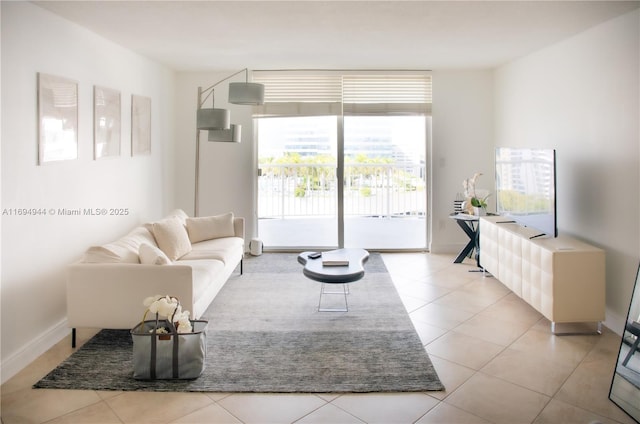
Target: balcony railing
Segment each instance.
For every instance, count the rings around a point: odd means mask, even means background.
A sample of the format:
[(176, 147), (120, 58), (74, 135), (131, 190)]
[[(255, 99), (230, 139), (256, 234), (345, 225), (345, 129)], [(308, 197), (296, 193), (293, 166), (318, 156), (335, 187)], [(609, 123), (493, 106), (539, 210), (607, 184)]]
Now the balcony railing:
[[(345, 168), (344, 207), (344, 216), (399, 217), (409, 217), (424, 216), (426, 210), (425, 169), (423, 165), (410, 166), (391, 164), (347, 164)], [(337, 215), (337, 181), (335, 164), (262, 164), (258, 189), (258, 218), (321, 217)]]

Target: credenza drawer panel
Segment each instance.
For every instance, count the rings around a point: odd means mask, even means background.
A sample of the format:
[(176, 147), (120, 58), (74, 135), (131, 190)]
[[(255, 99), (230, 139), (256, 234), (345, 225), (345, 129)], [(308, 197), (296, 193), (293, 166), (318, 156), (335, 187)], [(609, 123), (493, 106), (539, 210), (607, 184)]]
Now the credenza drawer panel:
[(599, 322), (605, 319), (605, 255), (604, 251), (574, 238), (563, 236), (552, 238), (531, 238), (535, 233), (530, 229), (511, 223), (504, 222), (504, 218), (493, 216), (480, 218), (480, 260), (482, 265), (507, 287), (551, 321), (555, 323), (584, 322)]

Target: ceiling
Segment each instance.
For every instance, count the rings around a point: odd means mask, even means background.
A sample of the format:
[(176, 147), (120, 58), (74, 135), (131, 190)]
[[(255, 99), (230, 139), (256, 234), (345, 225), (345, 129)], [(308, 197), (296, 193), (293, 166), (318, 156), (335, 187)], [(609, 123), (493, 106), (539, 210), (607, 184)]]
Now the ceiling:
[(240, 1), (176, 1), (40, 1), (35, 3), (114, 42), (179, 71), (200, 71), (222, 69), (407, 69), (492, 68), (537, 50), (639, 7), (640, 2), (632, 1)]

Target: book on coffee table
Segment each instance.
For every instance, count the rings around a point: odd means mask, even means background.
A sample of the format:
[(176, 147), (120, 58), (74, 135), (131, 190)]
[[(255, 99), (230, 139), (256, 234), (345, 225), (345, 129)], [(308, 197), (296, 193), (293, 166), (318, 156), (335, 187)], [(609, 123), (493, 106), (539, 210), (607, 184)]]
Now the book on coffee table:
[(349, 261), (347, 256), (339, 253), (328, 252), (324, 252), (322, 255), (322, 262), (323, 266), (349, 266)]

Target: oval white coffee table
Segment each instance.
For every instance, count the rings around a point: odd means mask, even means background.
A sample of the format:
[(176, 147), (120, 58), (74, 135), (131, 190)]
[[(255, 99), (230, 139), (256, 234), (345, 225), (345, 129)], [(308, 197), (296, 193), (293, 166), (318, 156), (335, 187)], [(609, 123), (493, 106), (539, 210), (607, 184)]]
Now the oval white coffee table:
[[(324, 252), (325, 254), (330, 254), (332, 258), (338, 257), (346, 259), (349, 265), (323, 265), (323, 261), (322, 257), (315, 259), (309, 258), (309, 255), (315, 252), (303, 252), (298, 255), (298, 262), (304, 266), (303, 273), (306, 277), (322, 283), (318, 305), (318, 312), (348, 312), (348, 305), (347, 296), (349, 292), (348, 284), (362, 279), (365, 274), (364, 267), (364, 263), (369, 259), (369, 254), (366, 250), (359, 248), (345, 248)], [(322, 303), (323, 295), (334, 295), (336, 294), (344, 296), (344, 308), (323, 308)], [(341, 291), (327, 291), (325, 286), (328, 284), (339, 284), (343, 287)]]

